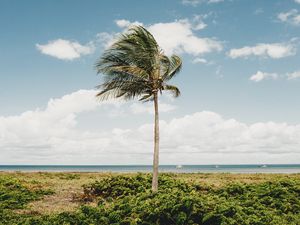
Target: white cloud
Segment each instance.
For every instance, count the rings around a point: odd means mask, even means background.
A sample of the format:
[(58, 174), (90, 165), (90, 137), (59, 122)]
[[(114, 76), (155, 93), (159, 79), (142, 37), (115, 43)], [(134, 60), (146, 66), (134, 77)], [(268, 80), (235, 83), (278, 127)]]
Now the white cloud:
[(287, 73), (287, 75), (286, 75), (288, 80), (292, 80), (300, 78), (300, 71), (296, 71), (291, 73)]
[[(214, 38), (205, 38), (199, 37), (193, 32), (204, 29), (207, 25), (204, 21), (210, 14), (205, 14), (203, 15), (195, 15), (191, 20), (185, 19), (180, 20), (168, 23), (160, 23), (152, 24), (147, 26), (138, 21), (131, 22), (131, 21), (123, 19), (115, 20), (117, 26), (123, 29), (123, 32), (131, 26), (136, 25), (144, 26), (154, 35), (161, 47), (165, 50), (166, 54), (183, 53), (191, 54), (195, 56), (215, 51), (222, 51), (222, 43)], [(121, 33), (114, 33), (102, 32), (97, 34), (95, 39), (84, 45), (83, 45), (76, 41), (60, 39), (50, 41), (46, 44), (36, 44), (36, 48), (43, 54), (52, 56), (53, 57), (64, 60), (73, 60), (79, 58), (84, 55), (92, 54), (95, 50), (95, 46), (100, 45), (106, 49), (114, 43), (120, 34)]]
[(182, 0), (182, 4), (186, 5), (190, 5), (195, 7), (196, 6), (200, 4), (205, 4), (203, 3), (212, 4), (217, 3), (224, 2), (224, 0)]
[(268, 44), (263, 43), (253, 46), (247, 46), (240, 48), (235, 49), (231, 49), (228, 54), (231, 58), (235, 59), (236, 58), (243, 57), (245, 58), (252, 55), (255, 56), (268, 57), (272, 58), (277, 59), (293, 55), (297, 52), (296, 51), (295, 47), (291, 44), (287, 43), (288, 44), (280, 43), (276, 43)]
[(200, 0), (182, 0), (182, 4), (187, 5), (189, 5), (196, 6), (202, 2), (204, 1)]
[(115, 41), (116, 39), (116, 34), (112, 34), (105, 32), (100, 32), (102, 33), (98, 33), (96, 36), (97, 41), (95, 42), (100, 43), (101, 46), (105, 49), (109, 48)]
[(158, 23), (148, 26), (148, 29), (153, 35), (159, 44), (165, 52), (168, 55), (176, 53), (176, 54), (185, 53), (197, 56), (215, 51), (222, 51), (222, 46), (221, 42), (215, 39), (211, 38), (207, 38), (199, 37), (195, 34), (194, 35), (193, 29), (198, 29), (201, 27), (194, 27), (188, 19), (184, 19), (173, 22), (167, 23)]
[[(44, 110), (39, 109), (28, 111), (16, 116), (0, 117), (0, 164), (151, 164), (152, 160), (153, 140), (153, 124), (144, 124), (137, 128), (130, 127), (126, 129), (115, 128), (109, 129), (103, 129), (102, 124), (109, 124), (107, 118), (97, 117), (93, 118), (99, 125), (99, 129), (95, 130), (84, 129), (80, 128), (78, 116), (92, 111), (102, 112), (106, 109), (120, 107), (121, 102), (111, 101), (100, 103), (95, 101), (95, 90), (81, 90), (50, 101)], [(218, 113), (203, 111), (166, 121), (160, 120), (161, 142), (161, 164), (181, 164), (188, 163), (192, 164), (227, 163), (297, 163), (300, 159), (300, 125), (290, 125), (283, 123), (266, 122), (262, 123), (246, 124), (233, 119), (225, 119)], [(135, 119), (134, 114), (130, 114), (130, 118)], [(132, 109), (129, 104), (128, 110)], [(122, 104), (122, 108), (127, 106)]]
[(210, 4), (215, 3), (219, 3), (225, 1), (223, 0), (208, 0), (209, 5)]
[[(154, 114), (154, 107), (152, 102), (148, 102), (150, 103), (143, 103), (145, 104), (137, 103), (133, 103), (130, 107), (131, 111), (135, 114), (139, 114), (143, 113)], [(172, 111), (177, 108), (176, 107), (176, 106), (169, 104), (160, 102), (159, 105), (159, 112), (167, 112)]]
[(200, 63), (204, 64), (208, 63), (206, 59), (202, 58), (195, 58), (192, 62), (193, 64)]
[(81, 90), (80, 91), (67, 95), (66, 95), (59, 99), (50, 99), (45, 110), (37, 109), (33, 111), (27, 111), (18, 116), (0, 117), (0, 139), (2, 144), (6, 142), (17, 143), (22, 142), (22, 137), (26, 136), (31, 137), (34, 145), (35, 141), (39, 142), (39, 138), (50, 138), (50, 136), (59, 136), (69, 129), (74, 127), (76, 124), (76, 115), (85, 111), (90, 111), (96, 108), (97, 102), (91, 96), (97, 93), (93, 91)]
[(64, 60), (73, 60), (81, 57), (81, 56), (90, 54), (94, 52), (94, 47), (92, 43), (90, 43), (86, 45), (82, 45), (76, 41), (71, 41), (62, 39), (58, 39), (56, 40), (50, 41), (46, 44), (42, 45), (43, 44), (36, 44), (37, 49), (42, 53), (46, 55), (49, 55), (56, 58)]
[(137, 22), (139, 21), (131, 22), (130, 21), (123, 19), (119, 19), (121, 20), (115, 20), (115, 22), (117, 25), (118, 26), (121, 28), (126, 28), (133, 25), (138, 26), (143, 26), (143, 23)]
[(277, 17), (281, 22), (286, 22), (296, 26), (300, 25), (300, 15), (296, 9), (291, 9), (291, 10), (287, 12), (283, 12), (278, 14)]
[(274, 80), (278, 79), (279, 75), (275, 73), (269, 73), (258, 71), (257, 72), (257, 73), (253, 75), (249, 78), (252, 81), (259, 82), (263, 80), (270, 79)]
[[(96, 42), (99, 43), (105, 49), (109, 48), (117, 39), (121, 34), (122, 33), (117, 33), (113, 32), (111, 33), (105, 32), (101, 32), (96, 35)], [(115, 20), (115, 22), (118, 27), (123, 29), (124, 30), (121, 32), (125, 32), (130, 26), (134, 25), (138, 25), (143, 26), (143, 24), (139, 22), (135, 21), (136, 22), (130, 22), (129, 20), (121, 19), (119, 20)]]
[(284, 74), (270, 73), (259, 71), (257, 71), (257, 73), (253, 75), (248, 79), (252, 81), (259, 82), (265, 80), (275, 80), (281, 78), (279, 79), (295, 80), (299, 78), (300, 78), (300, 71), (296, 71)]
[(117, 25), (118, 26), (121, 28), (125, 28), (129, 26), (130, 25), (130, 21), (122, 19), (120, 20), (115, 20), (115, 22)]
[[(210, 12), (209, 14), (198, 15), (194, 15), (192, 19), (191, 20), (187, 19), (184, 19), (178, 21), (180, 22), (186, 23), (194, 30), (201, 30), (207, 27), (207, 23), (206, 25), (203, 20), (210, 16)], [(119, 20), (115, 20), (116, 25), (121, 28), (128, 28), (131, 26), (146, 26), (142, 23), (137, 21), (133, 22), (128, 21), (130, 20), (121, 19)], [(151, 27), (151, 25), (147, 26), (150, 27)], [(154, 23), (153, 25), (155, 25)]]
[(261, 8), (259, 8), (255, 10), (254, 13), (256, 15), (258, 15), (264, 13), (264, 10)]
[[(184, 53), (194, 55), (192, 56), (197, 56), (215, 51), (222, 51), (222, 43), (214, 38), (205, 38), (197, 36), (193, 31), (198, 30), (204, 29), (207, 25), (202, 20), (208, 16), (206, 15), (196, 15), (192, 20), (184, 19), (168, 23), (158, 23), (150, 25), (144, 25), (148, 29), (153, 35), (161, 47), (167, 55)], [(102, 33), (99, 35), (106, 37), (106, 41), (102, 38), (103, 42), (106, 47), (110, 46), (116, 39), (120, 33), (110, 34), (106, 33)], [(122, 20), (124, 19), (115, 21), (118, 26), (122, 28), (127, 28), (134, 24), (143, 25), (143, 24), (137, 21), (133, 22), (128, 21), (129, 20)]]
[(295, 0), (295, 2), (300, 4), (300, 0)]
[(192, 20), (192, 29), (195, 30), (201, 30), (207, 27), (207, 25), (203, 20), (209, 16), (210, 15), (207, 14), (203, 15), (195, 15), (193, 19)]
[(293, 9), (285, 13), (279, 13), (278, 15), (278, 19), (284, 22), (286, 22), (289, 18), (291, 16), (296, 14), (297, 12), (297, 10), (295, 9)]

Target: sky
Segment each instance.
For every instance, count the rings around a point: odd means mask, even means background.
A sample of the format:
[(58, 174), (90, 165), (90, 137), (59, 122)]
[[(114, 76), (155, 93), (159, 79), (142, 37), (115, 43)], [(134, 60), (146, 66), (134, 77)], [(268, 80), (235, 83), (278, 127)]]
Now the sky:
[(159, 102), (161, 134), (160, 164), (244, 164), (299, 163), (300, 155), (300, 0), (163, 0), (159, 1), (133, 0), (124, 1), (110, 0), (97, 1), (61, 0), (46, 1), (30, 0), (26, 1), (0, 0), (0, 164), (53, 164), (104, 165), (151, 164), (153, 151), (153, 103), (143, 103), (133, 100), (125, 102), (121, 100), (98, 101), (95, 97), (97, 91), (95, 87), (102, 82), (101, 75), (97, 75), (94, 66), (101, 55), (120, 35), (133, 25), (142, 25), (151, 32), (166, 55), (178, 54), (183, 60), (183, 69), (171, 82), (179, 87), (182, 95), (174, 100), (168, 93), (161, 96)]

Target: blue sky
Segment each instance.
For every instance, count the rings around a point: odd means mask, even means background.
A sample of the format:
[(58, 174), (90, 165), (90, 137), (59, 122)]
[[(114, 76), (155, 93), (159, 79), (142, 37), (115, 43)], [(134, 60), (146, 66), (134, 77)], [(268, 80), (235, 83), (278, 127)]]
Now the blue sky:
[[(299, 64), (300, 0), (262, 1), (256, 0), (201, 0), (127, 1), (12, 1), (1, 0), (0, 5), (0, 151), (2, 164), (65, 164), (114, 164), (151, 164), (152, 144), (151, 140), (152, 106), (134, 101), (126, 103), (120, 102), (94, 103), (94, 87), (101, 82), (101, 76), (96, 75), (93, 65), (101, 54), (117, 36), (133, 24), (141, 24), (150, 30), (167, 54), (177, 53), (183, 60), (183, 71), (172, 81), (180, 87), (182, 94), (180, 98), (173, 100), (166, 96), (161, 99), (162, 135), (166, 136), (162, 143), (162, 163), (168, 164), (243, 163), (287, 163), (300, 161), (300, 131), (300, 68)], [(176, 146), (172, 145), (173, 139), (171, 135), (178, 136)], [(125, 155), (121, 160), (117, 155)], [(195, 131), (187, 136), (190, 130)]]

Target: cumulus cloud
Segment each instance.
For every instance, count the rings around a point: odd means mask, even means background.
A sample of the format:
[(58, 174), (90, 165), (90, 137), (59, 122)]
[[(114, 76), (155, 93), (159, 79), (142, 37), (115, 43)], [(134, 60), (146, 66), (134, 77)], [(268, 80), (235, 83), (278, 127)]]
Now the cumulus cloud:
[(148, 27), (149, 31), (153, 34), (156, 39), (167, 55), (178, 53), (187, 53), (196, 56), (201, 55), (205, 53), (209, 53), (213, 51), (218, 51), (222, 50), (222, 46), (220, 42), (214, 39), (210, 38), (201, 38), (197, 36), (193, 33), (191, 23), (187, 20), (180, 20), (175, 22), (165, 23), (160, 23), (154, 24)]
[[(214, 38), (206, 38), (197, 36), (194, 32), (194, 30), (199, 30), (204, 29), (207, 25), (203, 22), (203, 18), (207, 16), (196, 15), (192, 20), (184, 19), (172, 22), (166, 23), (156, 23), (151, 25), (145, 26), (153, 35), (159, 44), (167, 55), (184, 53), (190, 54), (196, 56), (215, 51), (222, 51), (222, 43)], [(143, 24), (137, 21), (133, 22), (126, 20), (117, 20), (116, 22), (119, 27), (124, 28), (129, 27), (136, 24), (143, 25)]]
[(300, 0), (295, 0), (295, 2), (300, 4)]
[[(101, 124), (109, 124), (108, 119), (99, 117), (92, 118), (99, 124), (99, 129), (94, 130), (80, 128), (79, 119), (80, 114), (85, 114), (93, 111), (102, 112), (105, 108), (120, 107), (120, 102), (112, 101), (99, 103), (95, 101), (95, 90), (81, 90), (49, 101), (45, 109), (37, 109), (33, 111), (28, 111), (16, 116), (0, 117), (0, 164), (135, 164), (151, 164), (153, 147), (153, 124), (144, 124), (136, 128), (132, 127), (125, 129), (115, 128), (103, 129)], [(246, 124), (233, 119), (226, 119), (214, 112), (203, 111), (165, 121), (160, 120), (161, 142), (161, 164), (178, 164), (189, 163), (193, 164), (222, 163), (297, 163), (300, 159), (300, 125), (290, 125), (283, 123), (266, 122), (262, 123)], [(134, 114), (130, 114), (126, 119), (130, 120), (134, 118)], [(148, 113), (143, 108), (142, 112)], [(129, 104), (128, 110), (132, 109)]]
[[(124, 31), (130, 27), (130, 26), (137, 25), (145, 26), (154, 36), (157, 40), (159, 44), (164, 50), (166, 54), (170, 55), (176, 53), (187, 53), (196, 56), (215, 51), (222, 51), (222, 43), (215, 38), (210, 38), (200, 37), (194, 33), (207, 27), (207, 25), (204, 21), (211, 14), (204, 14), (202, 15), (195, 15), (190, 19), (183, 19), (168, 23), (158, 23), (146, 25), (138, 21), (131, 22), (131, 21), (123, 19), (115, 20), (116, 25)], [(120, 33), (114, 33), (102, 32), (97, 34), (93, 40), (84, 45), (76, 41), (72, 41), (63, 39), (52, 40), (45, 44), (36, 44), (36, 48), (43, 54), (48, 55), (63, 60), (74, 60), (86, 55), (92, 54), (95, 50), (97, 46), (102, 46), (105, 50), (115, 42)]]
[(277, 17), (281, 22), (286, 22), (290, 24), (298, 26), (299, 24), (300, 26), (300, 15), (296, 9), (291, 9), (291, 10), (287, 12), (283, 12), (278, 14)]
[(279, 75), (275, 73), (268, 73), (260, 71), (257, 71), (257, 73), (253, 75), (249, 78), (252, 81), (259, 82), (263, 80), (270, 79), (274, 80), (278, 79)]
[(290, 56), (295, 54), (297, 52), (296, 51), (295, 47), (291, 44), (287, 43), (288, 44), (280, 43), (276, 43), (268, 44), (263, 43), (253, 46), (247, 46), (240, 48), (235, 49), (231, 49), (228, 54), (233, 59), (241, 57), (245, 58), (251, 56), (251, 55), (255, 56), (268, 57), (272, 58), (277, 59)]
[(88, 45), (83, 45), (76, 41), (71, 41), (62, 39), (58, 39), (56, 40), (50, 41), (46, 44), (36, 44), (37, 49), (43, 54), (51, 56), (59, 59), (66, 60), (73, 60), (81, 57), (81, 56), (90, 54), (94, 52), (94, 47), (92, 43), (86, 44)]
[[(91, 96), (97, 93), (93, 91), (81, 90), (80, 91), (66, 95), (58, 99), (50, 99), (45, 110), (37, 109), (33, 111), (27, 111), (18, 116), (0, 117), (0, 141), (2, 145), (1, 147), (5, 147), (5, 143), (13, 145), (11, 147), (18, 145), (33, 146), (46, 139), (53, 137), (58, 137), (68, 131), (76, 125), (76, 115), (85, 111), (90, 111), (96, 108), (97, 104), (95, 100)], [(48, 146), (47, 142), (42, 145)]]

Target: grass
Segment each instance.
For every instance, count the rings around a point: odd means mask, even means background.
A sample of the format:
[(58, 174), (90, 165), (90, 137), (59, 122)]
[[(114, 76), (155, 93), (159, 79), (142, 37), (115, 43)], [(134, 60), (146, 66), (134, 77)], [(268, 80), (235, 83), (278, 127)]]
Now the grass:
[[(152, 196), (149, 191), (151, 176), (141, 175), (140, 179), (133, 173), (88, 173), (82, 172), (78, 173), (64, 172), (0, 172), (0, 224), (2, 225), (1, 215), (7, 216), (5, 221), (15, 221), (10, 224), (26, 224), (26, 218), (37, 218), (37, 222), (28, 222), (28, 224), (38, 224), (42, 221), (53, 221), (64, 224), (81, 224), (81, 220), (87, 222), (82, 224), (94, 223), (99, 224), (109, 224), (113, 221), (117, 221), (122, 218), (132, 222), (123, 224), (139, 224), (138, 219), (154, 220), (145, 215), (157, 215), (161, 221), (167, 220), (163, 215), (171, 215), (173, 220), (179, 220), (178, 224), (188, 224), (187, 215), (193, 216), (182, 212), (182, 208), (188, 207), (180, 204), (195, 204), (187, 210), (197, 209), (194, 214), (203, 216), (202, 220), (213, 221), (207, 224), (233, 224), (239, 220), (239, 224), (247, 218), (255, 224), (267, 224), (268, 219), (270, 224), (279, 224), (279, 221), (297, 224), (295, 220), (299, 218), (291, 208), (296, 209), (300, 208), (299, 204), (291, 200), (300, 195), (300, 174), (241, 174), (219, 173), (181, 174), (162, 175), (160, 194)], [(137, 218), (128, 217), (127, 213), (129, 205)], [(238, 217), (229, 219), (224, 217), (226, 213), (230, 215), (239, 215), (242, 219)], [(249, 211), (254, 210), (255, 217), (247, 217)], [(182, 216), (177, 218), (176, 210)], [(5, 212), (1, 214), (1, 204)], [(150, 207), (154, 204), (158, 204), (155, 208)], [(256, 202), (250, 198), (257, 198)], [(258, 206), (251, 207), (258, 202)], [(150, 205), (145, 208), (144, 203)], [(98, 221), (99, 216), (104, 219)], [(132, 196), (128, 200), (127, 195)], [(177, 205), (173, 210), (173, 204)], [(265, 222), (259, 218), (265, 218)], [(274, 221), (270, 219), (274, 217)], [(14, 215), (19, 215), (19, 218)]]
[(82, 192), (82, 186), (95, 180), (108, 176), (108, 174), (94, 173), (67, 173), (29, 172), (1, 172), (0, 177), (4, 177), (18, 180), (22, 184), (30, 190), (39, 189), (43, 190), (45, 189), (49, 189), (53, 191), (53, 194), (45, 196), (39, 200), (31, 202), (27, 205), (26, 209), (18, 210), (18, 213), (33, 214), (49, 214), (62, 212), (67, 211), (74, 211), (80, 206), (80, 202), (74, 202), (73, 197)]

